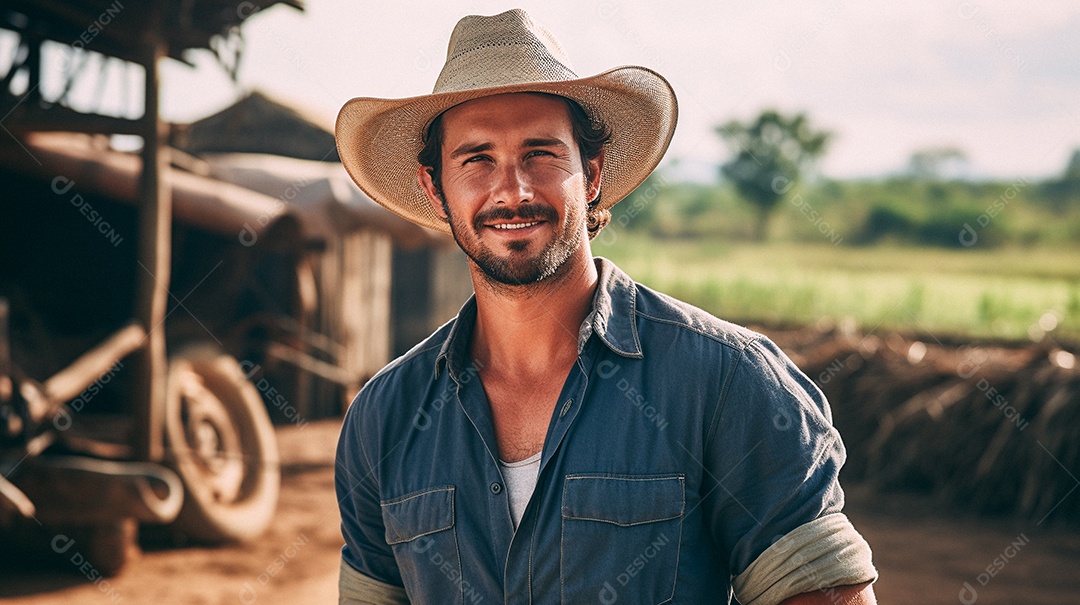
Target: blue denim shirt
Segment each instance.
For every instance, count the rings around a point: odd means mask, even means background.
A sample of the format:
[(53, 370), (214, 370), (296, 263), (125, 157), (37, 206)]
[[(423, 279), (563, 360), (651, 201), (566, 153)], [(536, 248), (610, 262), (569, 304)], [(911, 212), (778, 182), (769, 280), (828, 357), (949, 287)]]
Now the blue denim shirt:
[(345, 541), (342, 560), (360, 573), (386, 583), (404, 587), (412, 603), (730, 603), (732, 577), (746, 569), (766, 548), (795, 528), (843, 508), (843, 494), (836, 476), (846, 456), (826, 402), (817, 387), (768, 339), (633, 282), (608, 260), (596, 259), (601, 273), (592, 311), (581, 326), (578, 360), (565, 380), (544, 443), (537, 484), (518, 528), (514, 527), (500, 470), (490, 409), (476, 369), (467, 355), (477, 307), (471, 299), (455, 319), (372, 378), (356, 397), (345, 418), (337, 455), (336, 481)]

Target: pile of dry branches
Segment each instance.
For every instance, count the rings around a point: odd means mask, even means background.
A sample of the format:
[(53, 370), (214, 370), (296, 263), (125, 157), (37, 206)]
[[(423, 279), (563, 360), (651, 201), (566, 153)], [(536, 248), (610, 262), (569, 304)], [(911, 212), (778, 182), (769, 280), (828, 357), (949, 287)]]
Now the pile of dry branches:
[(1050, 518), (1080, 523), (1080, 364), (1074, 354), (1053, 343), (1028, 344), (1004, 343), (972, 344), (925, 342), (893, 334), (861, 336), (850, 330), (804, 328), (799, 330), (765, 330), (821, 388), (830, 400), (836, 425), (849, 449), (844, 482), (866, 482), (884, 492), (895, 490), (920, 491), (982, 513), (1020, 515), (1040, 521)]

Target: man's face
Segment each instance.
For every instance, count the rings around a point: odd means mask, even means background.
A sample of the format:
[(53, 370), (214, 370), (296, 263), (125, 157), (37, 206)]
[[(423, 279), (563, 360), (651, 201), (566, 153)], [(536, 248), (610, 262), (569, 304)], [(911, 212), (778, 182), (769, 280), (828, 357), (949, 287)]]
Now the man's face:
[(454, 237), (463, 250), (489, 279), (508, 285), (533, 284), (557, 274), (571, 256), (587, 242), (586, 205), (596, 194), (600, 177), (600, 159), (594, 160), (592, 184), (586, 182), (566, 103), (557, 97), (523, 93), (486, 97), (458, 105), (443, 113), (442, 170), (442, 200), (437, 195), (428, 172), (421, 167), (420, 180), (437, 212), (448, 217)]

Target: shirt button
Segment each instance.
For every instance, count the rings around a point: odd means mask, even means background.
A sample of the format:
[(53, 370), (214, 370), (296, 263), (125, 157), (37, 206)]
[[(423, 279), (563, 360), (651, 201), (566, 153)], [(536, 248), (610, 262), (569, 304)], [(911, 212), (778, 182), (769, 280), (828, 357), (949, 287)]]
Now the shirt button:
[(490, 486), (491, 492), (496, 495), (500, 494), (503, 488), (499, 482), (493, 482)]

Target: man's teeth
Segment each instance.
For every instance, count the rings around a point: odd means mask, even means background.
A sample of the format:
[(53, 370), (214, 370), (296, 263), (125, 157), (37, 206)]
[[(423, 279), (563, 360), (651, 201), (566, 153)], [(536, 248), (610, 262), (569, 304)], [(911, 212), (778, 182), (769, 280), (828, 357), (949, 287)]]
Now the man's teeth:
[(521, 229), (533, 226), (539, 224), (539, 221), (535, 221), (533, 222), (524, 223), (516, 224), (497, 224), (493, 225), (494, 228), (506, 230)]

